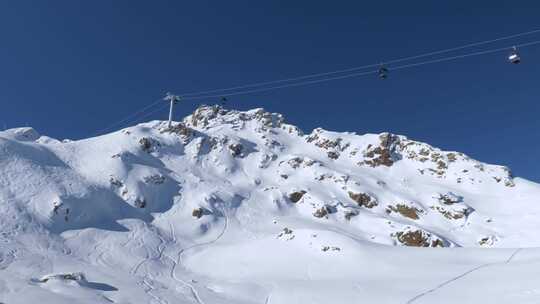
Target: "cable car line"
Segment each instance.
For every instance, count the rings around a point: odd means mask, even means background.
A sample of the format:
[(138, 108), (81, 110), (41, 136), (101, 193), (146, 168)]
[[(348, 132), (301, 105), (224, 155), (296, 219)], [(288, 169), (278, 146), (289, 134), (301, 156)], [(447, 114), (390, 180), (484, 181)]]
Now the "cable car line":
[[(223, 96), (243, 95), (246, 94), (274, 90), (283, 88), (301, 86), (329, 81), (349, 78), (361, 76), (370, 74), (379, 73), (380, 69), (378, 70), (372, 70), (365, 72), (354, 73), (338, 76), (300, 82), (275, 86), (259, 88), (224, 94), (216, 95), (208, 95), (188, 97), (182, 98), (185, 100), (193, 100), (207, 98), (213, 98)], [(466, 54), (430, 60), (422, 62), (407, 64), (390, 68), (392, 70), (396, 70), (423, 65), (447, 61), (492, 53), (498, 52), (510, 49), (512, 47), (503, 47)], [(516, 47), (525, 47), (540, 44), (540, 40), (516, 45)], [(388, 74), (388, 69), (386, 71)]]
[[(388, 75), (389, 70), (399, 70), (424, 65), (448, 61), (475, 56), (498, 52), (511, 49), (512, 51), (507, 59), (512, 63), (512, 55), (516, 54), (518, 59), (521, 60), (517, 51), (517, 47), (522, 48), (540, 44), (539, 40), (519, 44), (509, 47), (503, 47), (470, 53), (440, 58), (414, 63), (406, 64), (388, 68), (384, 65), (378, 64), (368, 65), (374, 67), (379, 65), (379, 69), (337, 76), (311, 80), (274, 86), (258, 88), (222, 94), (194, 96), (180, 96), (184, 100), (193, 100), (219, 97), (224, 102), (227, 96), (243, 95), (280, 89), (284, 88), (301, 86), (348, 78), (357, 77), (372, 74), (378, 74), (382, 79), (381, 68), (384, 73), (385, 79)], [(142, 108), (136, 112), (117, 122), (97, 132), (98, 134), (118, 125), (146, 117), (158, 111), (161, 107), (157, 110), (147, 113), (141, 117), (133, 119), (143, 112), (162, 102), (161, 98)], [(540, 32), (539, 30), (528, 32)], [(415, 57), (420, 58), (421, 54)]]
[(144, 115), (138, 118), (137, 120), (140, 120), (149, 116), (150, 116), (155, 113), (165, 110), (168, 106), (169, 105), (165, 104), (163, 105), (148, 113), (147, 113)]
[[(254, 83), (232, 87), (226, 88), (179, 94), (179, 96), (186, 97), (190, 97), (194, 95), (200, 95), (218, 92), (224, 92), (228, 91), (274, 84), (278, 83), (294, 81), (330, 75), (349, 72), (378, 66), (381, 64), (370, 64), (366, 65), (339, 70), (305, 75), (301, 76), (277, 80)], [(387, 65), (421, 58), (450, 52), (481, 45), (497, 42), (510, 39), (538, 33), (540, 33), (540, 29), (538, 29), (529, 31), (478, 42), (471, 43), (455, 47), (434, 51), (412, 56), (393, 59), (381, 63)]]
[(144, 114), (143, 116), (139, 117), (138, 118), (133, 120), (131, 123), (142, 120), (143, 119), (152, 115), (153, 114), (163, 111), (168, 108), (168, 104), (163, 104), (152, 111)]
[(113, 127), (120, 125), (125, 122), (126, 122), (130, 121), (136, 117), (140, 114), (156, 105), (157, 104), (162, 103), (162, 98), (160, 98), (137, 111), (114, 123), (108, 126), (107, 127), (93, 133), (93, 135), (97, 135), (110, 129)]
[(536, 45), (540, 44), (540, 40), (536, 40), (538, 41), (534, 41), (526, 43), (518, 44), (512, 47), (502, 47), (500, 48), (476, 52), (467, 54), (459, 55), (426, 61), (424, 62), (414, 63), (393, 67), (392, 70), (397, 70), (412, 67), (429, 64), (448, 61), (458, 59), (487, 54), (494, 53), (511, 49), (514, 47), (519, 47), (523, 48), (529, 46)]

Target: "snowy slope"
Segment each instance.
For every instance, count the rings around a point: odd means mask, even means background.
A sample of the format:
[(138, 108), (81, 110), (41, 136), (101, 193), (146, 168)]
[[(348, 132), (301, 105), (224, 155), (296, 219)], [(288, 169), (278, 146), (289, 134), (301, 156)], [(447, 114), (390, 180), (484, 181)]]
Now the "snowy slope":
[(310, 135), (287, 123), (281, 115), (258, 109), (243, 112), (226, 110), (216, 106), (203, 106), (170, 129), (161, 121), (150, 122), (98, 137), (78, 141), (58, 140), (42, 136), (30, 128), (12, 129), (0, 133), (0, 302), (11, 303), (273, 303), (348, 303), (362, 300), (382, 303), (479, 302), (534, 302), (540, 295), (536, 273), (540, 270), (540, 238), (536, 233), (540, 228), (540, 185), (518, 178), (513, 178), (508, 168), (482, 163), (458, 152), (447, 152), (399, 135), (339, 133), (316, 129)]

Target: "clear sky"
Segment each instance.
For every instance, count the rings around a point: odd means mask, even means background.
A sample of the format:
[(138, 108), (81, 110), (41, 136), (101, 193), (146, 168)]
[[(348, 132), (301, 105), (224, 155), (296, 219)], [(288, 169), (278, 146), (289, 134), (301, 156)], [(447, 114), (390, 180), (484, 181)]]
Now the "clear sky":
[[(179, 93), (226, 87), (354, 67), (461, 45), (540, 28), (540, 1), (215, 1), (33, 1), (19, 0), (0, 2), (0, 123), (2, 127), (32, 126), (42, 133), (59, 139), (87, 137), (154, 101), (168, 91)], [(228, 106), (240, 109), (263, 107), (271, 111), (283, 113), (289, 122), (308, 132), (319, 125), (329, 130), (364, 133), (393, 132), (448, 150), (461, 151), (482, 161), (509, 166), (516, 175), (540, 181), (539, 161), (540, 98), (540, 45), (521, 50), (523, 64), (514, 66), (507, 63), (503, 52), (395, 71), (384, 82), (372, 75), (262, 93), (230, 97)], [(178, 106), (175, 115), (179, 119), (202, 103), (212, 104), (219, 101), (215, 98), (185, 102)], [(469, 52), (540, 39), (540, 33), (465, 51)], [(166, 119), (166, 110), (146, 119)]]

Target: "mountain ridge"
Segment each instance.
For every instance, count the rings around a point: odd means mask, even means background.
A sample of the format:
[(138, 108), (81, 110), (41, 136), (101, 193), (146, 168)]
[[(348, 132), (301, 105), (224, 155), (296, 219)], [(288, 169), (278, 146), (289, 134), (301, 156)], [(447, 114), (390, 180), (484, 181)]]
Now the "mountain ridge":
[[(540, 211), (537, 201), (540, 185), (513, 176), (507, 167), (486, 164), (454, 151), (446, 151), (391, 133), (357, 135), (349, 132), (333, 132), (318, 128), (306, 135), (296, 126), (286, 123), (282, 115), (258, 109), (246, 111), (227, 110), (219, 106), (202, 106), (168, 129), (166, 121), (151, 121), (100, 136), (76, 141), (54, 139), (40, 135), (29, 127), (0, 132), (0, 158), (1, 238), (0, 269), (13, 272), (24, 282), (32, 278), (36, 283), (28, 288), (35, 296), (48, 289), (54, 299), (63, 299), (71, 288), (87, 291), (92, 275), (125, 287), (116, 300), (149, 296), (154, 302), (187, 301), (186, 289), (197, 298), (209, 298), (218, 304), (225, 285), (229, 288), (223, 301), (254, 303), (238, 293), (229, 280), (250, 280), (250, 272), (256, 277), (266, 273), (271, 277), (287, 277), (284, 272), (269, 273), (270, 269), (252, 264), (248, 270), (235, 255), (253, 263), (259, 254), (281, 266), (286, 255), (296, 252), (301, 260), (349, 264), (355, 258), (378, 252), (394, 255), (382, 247), (394, 248), (408, 257), (409, 253), (398, 247), (447, 247), (451, 250), (461, 247), (523, 248), (540, 246), (536, 232), (540, 225), (536, 218)], [(42, 277), (62, 278), (58, 273), (80, 273), (82, 265), (86, 265), (85, 281), (74, 287), (51, 287), (57, 279), (40, 283)], [(310, 272), (312, 265), (296, 259), (289, 280), (300, 280), (306, 267), (308, 277), (326, 280), (324, 276)], [(257, 296), (266, 292), (266, 282), (253, 290)], [(110, 295), (112, 291), (91, 291), (91, 304), (95, 295)], [(222, 259), (240, 271), (233, 275)], [(165, 292), (180, 283), (184, 291)], [(135, 282), (145, 285), (144, 291), (134, 290)], [(202, 289), (189, 280), (206, 282)], [(491, 249), (494, 257), (507, 253)], [(0, 279), (0, 287), (14, 284)], [(269, 255), (262, 254), (255, 248), (263, 248)], [(344, 275), (353, 272), (341, 267)], [(115, 276), (107, 275), (113, 268)]]

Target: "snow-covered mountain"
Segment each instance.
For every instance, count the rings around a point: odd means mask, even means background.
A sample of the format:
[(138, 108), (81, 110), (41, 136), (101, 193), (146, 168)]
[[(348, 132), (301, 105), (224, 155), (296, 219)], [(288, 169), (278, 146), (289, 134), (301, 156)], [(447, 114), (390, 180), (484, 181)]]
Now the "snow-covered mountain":
[[(540, 201), (540, 185), (511, 175), (509, 168), (482, 163), (458, 152), (447, 152), (399, 135), (339, 133), (316, 128), (310, 135), (285, 122), (281, 115), (256, 109), (244, 112), (227, 110), (217, 106), (203, 106), (170, 129), (164, 121), (149, 122), (98, 137), (75, 141), (61, 141), (40, 135), (30, 127), (0, 131), (0, 302), (10, 303), (342, 303), (361, 302), (391, 303), (476, 301), (522, 302), (540, 298), (539, 280), (534, 273), (540, 269), (540, 251), (528, 248), (540, 246)], [(413, 249), (404, 247), (451, 247)], [(494, 273), (505, 275), (494, 280)], [(467, 283), (460, 282), (476, 275)]]

